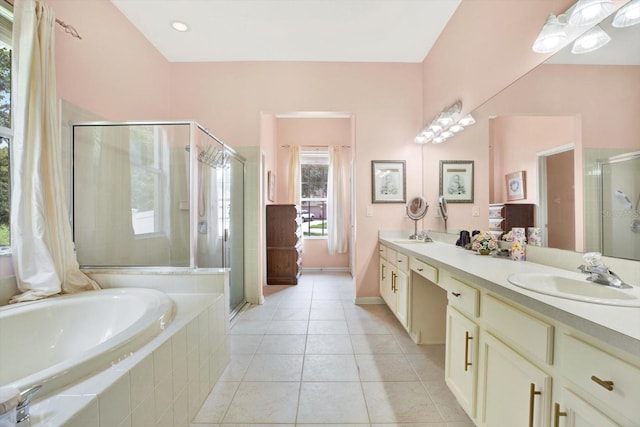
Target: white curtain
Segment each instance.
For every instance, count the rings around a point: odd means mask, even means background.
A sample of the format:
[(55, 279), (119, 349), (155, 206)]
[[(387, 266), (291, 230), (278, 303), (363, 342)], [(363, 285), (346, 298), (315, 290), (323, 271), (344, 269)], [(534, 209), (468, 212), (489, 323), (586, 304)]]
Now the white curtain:
[(328, 196), (327, 207), (328, 250), (329, 254), (343, 253), (347, 253), (347, 232), (345, 211), (346, 207), (344, 197), (344, 187), (341, 160), (339, 148), (330, 145), (329, 150), (329, 161), (327, 191)]
[(300, 147), (297, 145), (292, 145), (289, 150), (290, 158), (289, 165), (288, 188), (288, 202), (291, 204), (300, 205), (300, 200), (301, 196), (300, 192), (301, 180)]
[(14, 98), (14, 136), (12, 153), (11, 239), (14, 267), (19, 288), (23, 293), (14, 297), (11, 302), (17, 302), (37, 299), (62, 292), (70, 293), (98, 288), (97, 284), (80, 272), (74, 251), (65, 197), (61, 155), (62, 147), (58, 126), (55, 75), (54, 35), (55, 17), (53, 12), (43, 3), (32, 0), (15, 1), (13, 38), (12, 91)]

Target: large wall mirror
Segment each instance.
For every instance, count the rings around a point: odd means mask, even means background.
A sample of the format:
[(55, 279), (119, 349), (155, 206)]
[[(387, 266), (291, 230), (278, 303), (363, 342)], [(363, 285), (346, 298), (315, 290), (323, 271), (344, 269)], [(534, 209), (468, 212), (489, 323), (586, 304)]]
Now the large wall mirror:
[[(611, 256), (640, 260), (640, 226), (633, 228), (640, 217), (640, 160), (631, 154), (640, 151), (640, 30), (640, 24), (625, 28), (611, 27), (612, 15), (599, 24), (611, 36), (611, 42), (598, 50), (580, 55), (571, 53), (572, 43), (485, 103), (474, 112), (477, 121), (485, 121), (490, 155), (489, 179), (490, 203), (506, 202), (505, 174), (526, 170), (526, 197), (517, 203), (535, 203), (537, 212), (537, 223), (545, 232), (545, 246), (577, 251), (599, 251)], [(613, 172), (601, 164), (614, 164), (622, 167)], [(609, 194), (602, 187), (603, 173), (610, 189)], [(613, 161), (629, 158), (630, 162)]]

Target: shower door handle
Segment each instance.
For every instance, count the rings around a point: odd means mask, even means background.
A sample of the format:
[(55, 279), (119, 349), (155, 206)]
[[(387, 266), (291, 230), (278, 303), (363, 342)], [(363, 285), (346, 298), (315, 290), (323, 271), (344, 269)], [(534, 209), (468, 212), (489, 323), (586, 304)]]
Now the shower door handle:
[(224, 236), (223, 238), (226, 243), (229, 239), (229, 231), (230, 230), (226, 229), (224, 231)]

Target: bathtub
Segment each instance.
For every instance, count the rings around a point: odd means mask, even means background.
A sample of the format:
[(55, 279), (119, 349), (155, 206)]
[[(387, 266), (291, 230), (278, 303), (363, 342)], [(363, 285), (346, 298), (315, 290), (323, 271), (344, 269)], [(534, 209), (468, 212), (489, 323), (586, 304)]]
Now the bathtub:
[(41, 398), (121, 361), (163, 331), (172, 320), (175, 312), (174, 303), (165, 293), (152, 289), (121, 288), (99, 290), (0, 307), (0, 386), (8, 385), (24, 390), (38, 384), (43, 386), (37, 398)]

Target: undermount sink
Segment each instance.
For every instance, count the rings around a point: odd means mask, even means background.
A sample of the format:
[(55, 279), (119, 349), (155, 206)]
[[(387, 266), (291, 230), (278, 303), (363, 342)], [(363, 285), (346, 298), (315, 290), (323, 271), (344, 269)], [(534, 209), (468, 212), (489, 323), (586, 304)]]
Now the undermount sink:
[(509, 276), (507, 279), (511, 284), (531, 291), (562, 298), (598, 304), (633, 307), (640, 307), (640, 290), (636, 286), (629, 289), (619, 289), (614, 287), (592, 283), (586, 280), (586, 275), (583, 280), (574, 279), (569, 277), (542, 273), (516, 273)]
[(402, 244), (417, 244), (428, 243), (421, 239), (415, 239), (403, 238), (401, 239), (392, 239), (391, 241), (395, 243)]

